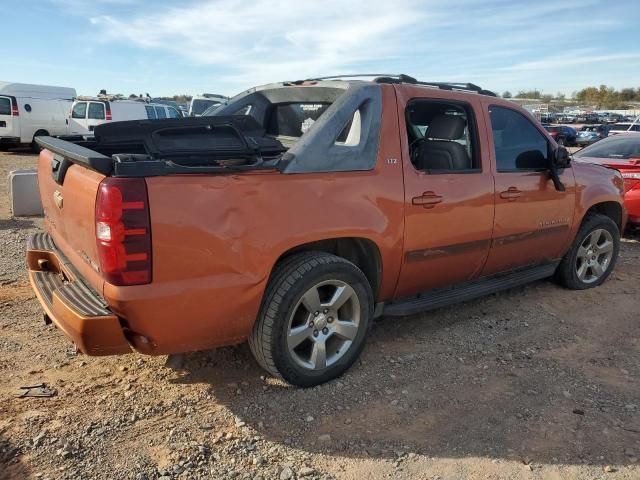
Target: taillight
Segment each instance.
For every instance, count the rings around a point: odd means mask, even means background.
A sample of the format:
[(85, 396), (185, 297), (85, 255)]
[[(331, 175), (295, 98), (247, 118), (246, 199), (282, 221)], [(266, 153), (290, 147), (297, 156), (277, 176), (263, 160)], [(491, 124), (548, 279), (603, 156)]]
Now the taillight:
[(101, 182), (97, 196), (95, 212), (97, 249), (102, 273), (105, 280), (114, 285), (135, 285), (151, 283), (151, 235), (147, 191), (144, 179), (138, 178), (115, 178), (109, 177)]
[(634, 171), (621, 171), (624, 182), (625, 193), (632, 189), (636, 189), (640, 188), (640, 172)]
[(105, 109), (106, 113), (105, 117), (107, 121), (111, 121), (112, 119), (112, 115), (111, 111), (110, 104), (109, 102), (105, 102)]
[(11, 106), (12, 116), (19, 116), (19, 113), (17, 101), (15, 97), (12, 97), (11, 100)]

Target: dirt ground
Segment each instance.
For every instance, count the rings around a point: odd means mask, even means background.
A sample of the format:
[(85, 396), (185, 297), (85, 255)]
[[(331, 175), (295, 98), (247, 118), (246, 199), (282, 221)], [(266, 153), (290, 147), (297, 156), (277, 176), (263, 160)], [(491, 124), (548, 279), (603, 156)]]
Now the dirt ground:
[[(27, 236), (42, 226), (39, 218), (10, 219), (4, 188), (0, 197), (0, 478), (81, 479), (320, 479), (640, 479), (640, 244), (636, 235), (626, 236), (617, 268), (603, 287), (586, 291), (568, 291), (546, 281), (449, 308), (400, 320), (387, 318), (377, 322), (360, 362), (341, 379), (313, 389), (295, 389), (264, 375), (243, 346), (185, 355), (183, 370), (167, 369), (164, 357), (127, 356), (99, 358), (72, 354), (62, 333), (43, 323), (39, 306), (27, 284), (22, 258)], [(33, 167), (37, 158), (31, 154), (0, 154), (0, 179), (13, 169)], [(57, 391), (52, 398), (16, 398), (16, 388), (43, 382)]]

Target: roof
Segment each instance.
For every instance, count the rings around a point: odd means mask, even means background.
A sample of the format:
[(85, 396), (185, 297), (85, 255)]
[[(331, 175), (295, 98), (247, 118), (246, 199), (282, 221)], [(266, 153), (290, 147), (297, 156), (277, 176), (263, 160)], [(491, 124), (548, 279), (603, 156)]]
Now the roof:
[(0, 81), (0, 94), (23, 97), (45, 98), (54, 99), (66, 99), (71, 100), (76, 96), (76, 92), (75, 88), (33, 84), (29, 84), (13, 82), (8, 82)]

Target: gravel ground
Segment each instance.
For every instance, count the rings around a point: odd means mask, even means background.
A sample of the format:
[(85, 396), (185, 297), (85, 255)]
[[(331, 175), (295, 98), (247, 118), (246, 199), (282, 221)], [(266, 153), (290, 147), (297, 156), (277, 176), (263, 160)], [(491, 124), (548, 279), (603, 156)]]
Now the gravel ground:
[[(5, 191), (0, 197), (0, 478), (23, 479), (303, 479), (456, 479), (465, 478), (640, 479), (640, 338), (638, 326), (640, 263), (640, 244), (636, 235), (624, 239), (617, 269), (607, 283), (598, 289), (578, 292), (564, 290), (546, 281), (445, 309), (400, 320), (383, 319), (376, 324), (360, 362), (341, 379), (313, 389), (299, 390), (267, 376), (258, 368), (245, 346), (188, 354), (180, 371), (165, 367), (165, 357), (129, 356), (97, 358), (71, 354), (62, 333), (43, 324), (40, 309), (27, 284), (22, 260), (26, 237), (41, 226), (40, 219), (10, 219)], [(36, 156), (12, 153), (0, 155), (0, 177), (5, 178), (9, 170), (34, 166)], [(15, 398), (17, 387), (45, 382), (57, 391), (53, 398)]]

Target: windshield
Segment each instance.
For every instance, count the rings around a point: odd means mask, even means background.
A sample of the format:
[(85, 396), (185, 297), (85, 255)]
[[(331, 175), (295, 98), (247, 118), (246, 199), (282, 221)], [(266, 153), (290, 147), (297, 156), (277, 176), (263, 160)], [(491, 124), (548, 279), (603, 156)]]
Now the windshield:
[(192, 101), (192, 105), (191, 114), (194, 115), (200, 115), (205, 112), (208, 108), (214, 105), (220, 105), (220, 102), (215, 100), (201, 99), (196, 99)]
[(584, 157), (619, 159), (625, 160), (631, 158), (640, 158), (640, 135), (621, 135), (619, 136), (609, 137), (598, 142), (578, 152), (574, 156), (579, 158)]

